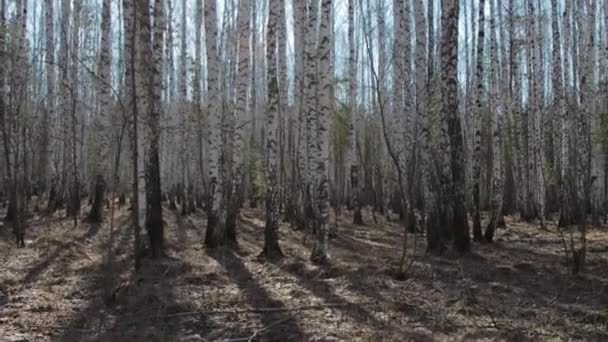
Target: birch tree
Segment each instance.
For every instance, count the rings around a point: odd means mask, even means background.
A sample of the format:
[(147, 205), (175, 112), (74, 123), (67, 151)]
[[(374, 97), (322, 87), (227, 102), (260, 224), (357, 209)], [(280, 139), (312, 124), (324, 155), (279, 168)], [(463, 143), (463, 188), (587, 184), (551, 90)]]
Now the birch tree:
[(332, 6), (332, 0), (322, 0), (319, 36), (318, 58), (319, 78), (319, 87), (317, 95), (319, 104), (316, 136), (318, 143), (318, 149), (315, 160), (317, 165), (316, 174), (317, 181), (316, 208), (315, 208), (317, 224), (315, 228), (315, 239), (311, 255), (311, 260), (317, 263), (325, 263), (329, 261), (329, 243), (328, 239), (329, 227), (329, 179), (328, 175), (329, 167), (329, 146), (330, 140), (329, 133), (329, 129), (331, 110), (330, 95), (332, 86), (330, 76), (330, 17)]
[(238, 45), (238, 62), (236, 90), (235, 117), (233, 164), (234, 170), (231, 200), (232, 212), (228, 217), (227, 226), (232, 225), (235, 231), (239, 214), (239, 209), (243, 201), (242, 190), (243, 192), (244, 162), (244, 154), (245, 144), (244, 140), (245, 132), (245, 125), (247, 121), (247, 103), (249, 78), (250, 30), (251, 6), (251, 0), (239, 0), (237, 29), (239, 42)]
[(140, 177), (140, 170), (143, 170), (143, 163), (139, 163), (144, 159), (140, 154), (139, 143), (141, 131), (138, 128), (138, 103), (136, 99), (136, 72), (135, 67), (137, 62), (136, 57), (136, 16), (135, 5), (129, 0), (123, 0), (123, 19), (125, 30), (124, 45), (125, 75), (125, 100), (127, 109), (129, 113), (129, 130), (131, 146), (132, 180), (132, 211), (131, 224), (133, 228), (134, 240), (134, 265), (136, 270), (140, 267), (141, 239), (140, 234), (145, 222), (145, 206), (143, 209), (141, 204), (145, 201), (145, 193)]
[(478, 21), (479, 31), (477, 39), (477, 50), (476, 73), (475, 77), (476, 83), (476, 105), (473, 122), (474, 127), (473, 178), (473, 204), (474, 208), (473, 219), (473, 232), (475, 241), (482, 241), (482, 236), (480, 212), (480, 191), (481, 169), (480, 161), (481, 153), (481, 128), (482, 114), (484, 110), (483, 101), (484, 67), (485, 57), (484, 53), (485, 39), (485, 0), (479, 0), (479, 17)]
[(205, 2), (205, 33), (207, 57), (207, 83), (208, 105), (209, 120), (208, 127), (208, 139), (209, 153), (208, 157), (209, 177), (209, 195), (207, 228), (205, 238), (205, 245), (210, 248), (222, 246), (227, 243), (227, 236), (225, 228), (225, 205), (223, 202), (223, 190), (222, 153), (223, 149), (222, 138), (222, 116), (219, 103), (220, 100), (218, 92), (219, 72), (219, 59), (217, 45), (218, 36), (217, 29), (217, 23), (216, 0), (209, 0)]
[(112, 38), (110, 33), (111, 19), (111, 0), (103, 0), (102, 5), (101, 38), (101, 45), (98, 62), (97, 99), (97, 114), (94, 120), (94, 129), (96, 148), (93, 156), (95, 160), (94, 198), (92, 206), (87, 219), (92, 222), (98, 222), (102, 221), (103, 215), (103, 207), (107, 185), (107, 178), (108, 170), (106, 166), (108, 162), (109, 144), (109, 130), (110, 122), (109, 118), (112, 104), (111, 85), (111, 63), (112, 59), (111, 52)]
[(458, 93), (457, 76), (458, 54), (458, 36), (459, 0), (443, 0), (441, 21), (442, 25), (441, 55), (442, 69), (441, 73), (442, 89), (442, 115), (446, 118), (450, 149), (450, 156), (449, 160), (451, 175), (450, 189), (452, 226), (454, 239), (454, 249), (459, 252), (470, 252), (470, 234), (467, 215), (465, 207), (465, 169), (464, 146), (461, 123), (458, 113)]
[(348, 64), (349, 86), (349, 108), (350, 112), (348, 126), (349, 124), (349, 135), (350, 145), (347, 151), (347, 164), (350, 168), (350, 198), (353, 208), (353, 224), (363, 225), (361, 200), (360, 197), (360, 171), (359, 162), (357, 154), (357, 129), (356, 125), (358, 112), (357, 111), (357, 60), (355, 36), (356, 27), (355, 26), (355, 0), (348, 0), (348, 37), (349, 51)]
[[(147, 127), (146, 144), (145, 176), (147, 209), (146, 214), (146, 227), (149, 238), (149, 242), (153, 258), (162, 256), (164, 245), (164, 236), (162, 208), (159, 148), (160, 134), (160, 120), (163, 111), (162, 94), (164, 79), (162, 69), (162, 62), (164, 46), (165, 20), (165, 12), (163, 0), (154, 0), (154, 21), (152, 41), (149, 62), (150, 70), (148, 75), (150, 84), (149, 95), (151, 96), (150, 105), (145, 123)], [(150, 27), (149, 15), (144, 10), (144, 20), (143, 25)], [(143, 30), (142, 34), (148, 38), (147, 43), (150, 47), (150, 30)]]
[(268, 108), (266, 116), (266, 167), (265, 169), (267, 181), (266, 200), (266, 221), (264, 233), (264, 246), (262, 255), (269, 258), (275, 258), (282, 257), (283, 255), (278, 242), (278, 236), (280, 209), (279, 196), (280, 191), (279, 187), (278, 150), (277, 151), (278, 140), (280, 96), (279, 89), (279, 74), (277, 68), (277, 36), (280, 7), (282, 3), (280, 0), (271, 0), (269, 3), (269, 11), (267, 35), (267, 54), (268, 72), (267, 76), (268, 96)]

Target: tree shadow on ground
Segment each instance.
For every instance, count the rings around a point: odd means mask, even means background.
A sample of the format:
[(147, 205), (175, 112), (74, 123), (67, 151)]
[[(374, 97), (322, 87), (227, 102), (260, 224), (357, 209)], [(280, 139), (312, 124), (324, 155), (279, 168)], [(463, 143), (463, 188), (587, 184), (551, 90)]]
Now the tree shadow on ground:
[[(254, 308), (269, 308), (286, 309), (285, 305), (271, 296), (269, 292), (256, 282), (254, 277), (250, 270), (246, 267), (241, 258), (233, 250), (223, 248), (215, 250), (209, 251), (208, 255), (222, 265), (232, 282), (236, 284), (245, 295), (247, 303)], [(261, 334), (264, 336), (263, 341), (298, 341), (304, 339), (305, 334), (296, 321), (296, 317), (293, 312), (281, 311), (273, 312), (260, 312), (260, 319), (264, 327), (259, 328), (269, 328)], [(253, 335), (256, 331), (243, 331), (242, 333)], [(238, 337), (246, 337), (244, 336), (235, 336)]]
[[(176, 285), (178, 278), (191, 273), (191, 265), (177, 258), (167, 257), (156, 259), (143, 258), (141, 267), (137, 273), (133, 272), (132, 249), (125, 247), (132, 239), (132, 232), (126, 219), (125, 226), (117, 230), (118, 234), (114, 240), (114, 261), (110, 265), (105, 258), (77, 271), (83, 275), (77, 293), (81, 294), (81, 304), (75, 314), (68, 318), (60, 334), (52, 337), (52, 341), (171, 341), (176, 340), (183, 333), (203, 331), (207, 328), (207, 321), (204, 315), (181, 317), (173, 315), (176, 313), (192, 311), (196, 309), (185, 297), (178, 294), (179, 289)], [(100, 244), (108, 248), (107, 240)]]
[(63, 256), (68, 249), (75, 244), (81, 244), (87, 240), (93, 238), (100, 230), (102, 224), (88, 224), (88, 230), (83, 234), (72, 240), (62, 242), (59, 246), (43, 260), (29, 269), (25, 277), (21, 280), (21, 284), (26, 285), (36, 281), (43, 272), (58, 259)]

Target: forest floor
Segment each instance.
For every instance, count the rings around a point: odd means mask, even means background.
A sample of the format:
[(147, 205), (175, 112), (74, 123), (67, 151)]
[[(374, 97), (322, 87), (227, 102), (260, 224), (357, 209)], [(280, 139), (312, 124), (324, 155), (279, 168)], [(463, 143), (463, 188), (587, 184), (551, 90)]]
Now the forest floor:
[[(257, 258), (263, 244), (263, 216), (261, 210), (244, 209), (240, 217), (238, 250), (206, 251), (202, 245), (206, 217), (200, 211), (186, 218), (165, 209), (166, 257), (159, 260), (145, 259), (138, 274), (133, 273), (132, 233), (128, 225), (128, 211), (124, 208), (115, 211), (112, 264), (108, 263), (110, 219), (99, 226), (80, 222), (75, 229), (72, 220), (34, 215), (27, 233), (27, 248), (16, 249), (9, 226), (0, 227), (0, 341), (318, 341), (505, 341), (608, 340), (608, 228), (590, 228), (586, 271), (580, 276), (568, 276), (561, 237), (551, 225), (549, 231), (507, 218), (509, 228), (498, 230), (494, 245), (474, 245), (474, 253), (463, 257), (426, 255), (423, 235), (418, 235), (416, 252), (410, 269), (404, 278), (395, 277), (402, 244), (402, 228), (379, 217), (378, 225), (366, 212), (366, 226), (352, 226), (348, 210), (338, 221), (337, 237), (331, 240), (332, 265), (324, 268), (312, 265), (308, 260), (312, 240), (306, 233), (282, 226), (280, 231), (284, 260), (272, 262)], [(413, 250), (414, 239), (410, 234), (409, 249)]]

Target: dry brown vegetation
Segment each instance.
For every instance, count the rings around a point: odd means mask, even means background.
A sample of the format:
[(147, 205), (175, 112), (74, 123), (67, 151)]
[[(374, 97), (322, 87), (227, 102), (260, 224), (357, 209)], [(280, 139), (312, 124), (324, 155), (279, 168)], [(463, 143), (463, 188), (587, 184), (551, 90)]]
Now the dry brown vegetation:
[[(144, 259), (142, 270), (135, 275), (132, 270), (132, 234), (128, 227), (128, 211), (124, 208), (116, 212), (113, 262), (108, 264), (107, 251), (110, 232), (108, 221), (101, 225), (80, 224), (76, 229), (68, 219), (34, 216), (28, 229), (29, 245), (23, 249), (15, 248), (9, 227), (2, 227), (0, 245), (0, 338), (34, 341), (394, 341), (507, 340), (511, 341), (608, 340), (608, 232), (599, 228), (590, 229), (587, 272), (577, 277), (568, 276), (560, 236), (553, 231), (541, 231), (535, 226), (508, 220), (509, 229), (499, 231), (496, 244), (475, 246), (473, 255), (457, 258), (453, 256), (436, 257), (424, 254), (424, 236), (418, 236), (415, 261), (404, 280), (394, 276), (400, 255), (402, 229), (397, 225), (380, 220), (377, 225), (354, 226), (346, 221), (352, 215), (347, 211), (339, 221), (338, 234), (331, 242), (332, 266), (324, 268), (313, 266), (308, 260), (311, 242), (306, 233), (282, 226), (281, 241), (286, 258), (277, 263), (257, 258), (263, 244), (263, 224), (261, 211), (244, 209), (239, 224), (240, 249), (209, 252), (202, 247), (205, 220), (202, 211), (187, 218), (165, 209), (167, 242), (166, 257), (159, 260)], [(415, 242), (410, 236), (410, 251)]]

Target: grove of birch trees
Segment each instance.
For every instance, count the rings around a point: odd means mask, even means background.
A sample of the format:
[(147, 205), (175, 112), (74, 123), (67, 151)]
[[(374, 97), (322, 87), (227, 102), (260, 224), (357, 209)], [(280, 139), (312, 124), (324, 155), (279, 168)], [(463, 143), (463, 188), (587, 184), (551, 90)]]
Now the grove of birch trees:
[(505, 216), (514, 216), (545, 229), (550, 222), (578, 230), (563, 240), (575, 273), (585, 264), (587, 226), (608, 220), (608, 0), (29, 0), (0, 0), (0, 129), (1, 139), (0, 196), (19, 245), (24, 247), (30, 210), (69, 217), (73, 223), (111, 221), (115, 204), (130, 206), (136, 268), (146, 249), (153, 258), (164, 255), (164, 214), (170, 209), (186, 216), (201, 210), (207, 215), (202, 244), (210, 249), (239, 245), (239, 211), (246, 206), (264, 208), (264, 256), (272, 259), (286, 256), (281, 247), (282, 223), (311, 234), (310, 260), (320, 264), (331, 263), (335, 216), (347, 213), (355, 225), (367, 225), (380, 214), (403, 226), (402, 266), (408, 256), (407, 240), (424, 235), (428, 253), (469, 253), (477, 243), (491, 243), (500, 228), (506, 228)]

